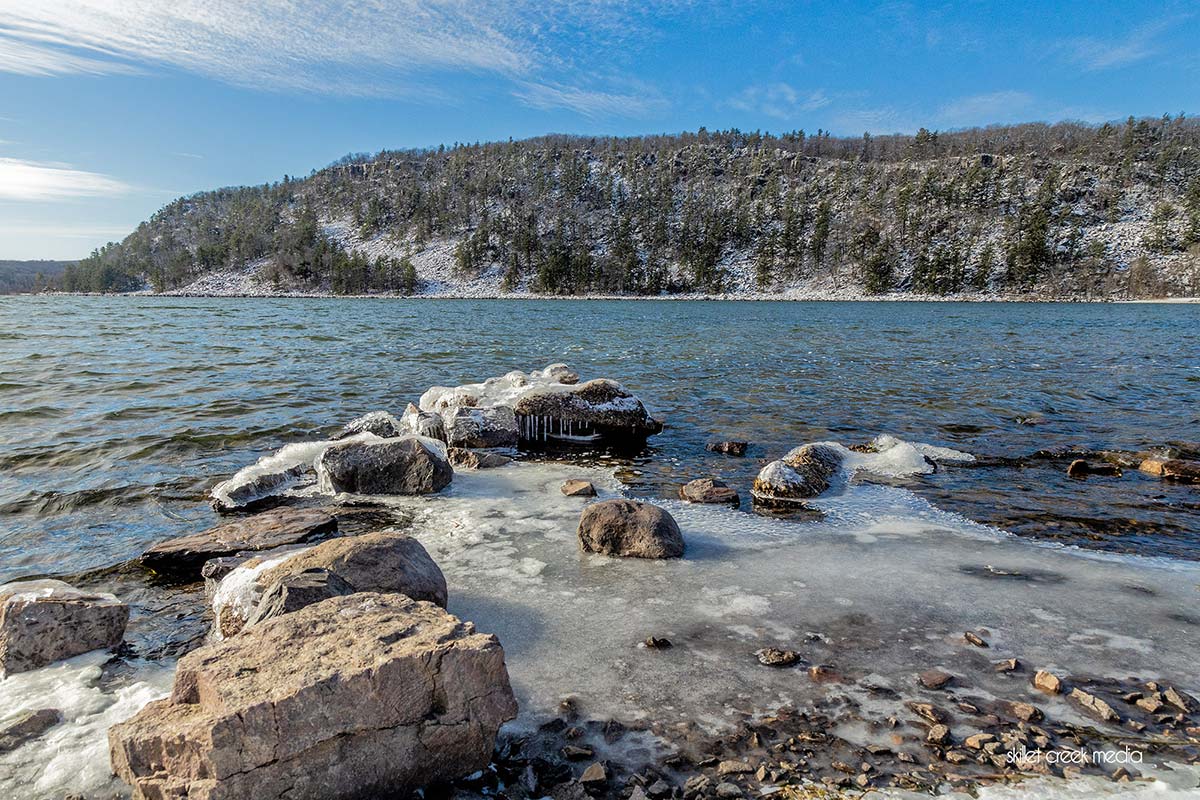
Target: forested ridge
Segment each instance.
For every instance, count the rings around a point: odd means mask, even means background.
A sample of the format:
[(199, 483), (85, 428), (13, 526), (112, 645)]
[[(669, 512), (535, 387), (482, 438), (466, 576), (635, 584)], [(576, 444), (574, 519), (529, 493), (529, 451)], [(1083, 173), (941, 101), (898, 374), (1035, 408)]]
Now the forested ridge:
[(66, 271), (59, 286), (69, 291), (179, 290), (206, 276), (242, 269), (268, 288), (296, 291), (412, 294), (481, 282), (497, 290), (550, 294), (773, 293), (796, 287), (875, 294), (902, 292), (935, 295), (986, 293), (1102, 298), (1200, 294), (1200, 122), (1166, 116), (1095, 126), (1076, 123), (1032, 124), (889, 136), (835, 137), (824, 131), (775, 135), (734, 130), (619, 138), (553, 135), (527, 140), (351, 155), (302, 179), (198, 193), (165, 206), (123, 241), (105, 246)]

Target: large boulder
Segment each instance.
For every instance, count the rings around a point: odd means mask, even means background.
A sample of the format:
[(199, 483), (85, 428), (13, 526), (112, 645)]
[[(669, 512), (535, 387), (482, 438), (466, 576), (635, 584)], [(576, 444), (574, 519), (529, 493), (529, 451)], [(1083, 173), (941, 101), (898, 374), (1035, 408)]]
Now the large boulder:
[(843, 456), (837, 448), (826, 444), (807, 444), (789, 451), (782, 460), (769, 463), (759, 473), (754, 482), (751, 495), (761, 504), (783, 506), (799, 504), (828, 490), (832, 481), (842, 468)]
[(622, 499), (612, 499), (588, 505), (582, 513), (577, 533), (582, 551), (618, 556), (657, 559), (682, 557), (684, 551), (684, 541), (678, 525), (670, 514), (660, 507), (651, 504)]
[(391, 439), (354, 442), (332, 446), (322, 452), (316, 463), (319, 486), (325, 492), (370, 495), (412, 495), (438, 492), (452, 481), (453, 471), (440, 442), (415, 436)]
[(0, 584), (0, 676), (28, 671), (93, 650), (116, 647), (121, 642), (129, 614), (129, 607), (112, 594), (85, 592), (58, 580), (45, 579)]
[(604, 443), (616, 445), (643, 445), (648, 436), (661, 432), (662, 424), (650, 416), (642, 402), (614, 380), (597, 379), (575, 386), (554, 386), (532, 390), (521, 397), (514, 407), (521, 439), (530, 443), (548, 442), (567, 443)]
[(499, 642), (434, 605), (393, 594), (360, 593), (332, 598), (257, 625), (239, 637), (197, 649), (180, 659), (171, 697), (150, 703), (136, 715), (108, 730), (113, 772), (132, 786), (135, 798), (204, 800), (356, 798), (409, 795), (430, 782), (452, 780), (485, 767), (491, 759), (497, 730), (517, 712)]
[[(446, 582), (443, 573), (418, 540), (397, 531), (380, 531), (357, 536), (332, 539), (283, 557), (261, 562), (249, 562), (235, 569), (224, 578), (214, 594), (213, 605), (217, 630), (224, 638), (237, 633), (253, 618), (276, 584), (314, 569), (326, 570), (351, 587), (352, 591), (399, 593), (445, 607), (448, 599)], [(302, 596), (323, 599), (317, 592), (293, 597), (293, 605)]]
[(446, 419), (446, 434), (449, 445), (453, 447), (474, 448), (510, 447), (517, 444), (518, 438), (517, 422), (512, 408), (507, 406), (495, 406), (487, 408), (457, 408)]
[(332, 515), (316, 509), (278, 508), (219, 525), (199, 533), (166, 541), (152, 546), (141, 555), (139, 561), (144, 567), (161, 574), (193, 579), (199, 576), (204, 565), (208, 560), (241, 552), (267, 550), (282, 546), (307, 542), (337, 532), (337, 521)]

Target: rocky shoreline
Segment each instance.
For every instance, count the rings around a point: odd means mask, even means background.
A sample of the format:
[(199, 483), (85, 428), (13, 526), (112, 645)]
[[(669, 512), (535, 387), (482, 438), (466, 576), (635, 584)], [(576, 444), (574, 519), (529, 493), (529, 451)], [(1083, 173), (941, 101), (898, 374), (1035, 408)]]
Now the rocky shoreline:
[[(351, 421), (330, 439), (287, 445), (211, 488), (212, 505), (230, 520), (207, 531), (157, 543), (137, 560), (143, 575), (166, 585), (205, 585), (207, 640), (184, 644), (171, 693), (108, 732), (113, 770), (141, 797), (347, 797), (371, 793), (403, 797), (423, 787), (425, 796), (640, 800), (711, 798), (884, 788), (922, 792), (1044, 777), (1098, 776), (1121, 783), (1142, 780), (1144, 762), (1200, 764), (1200, 704), (1182, 687), (1161, 680), (1072, 673), (994, 644), (987, 628), (940, 629), (934, 621), (920, 635), (939, 639), (954, 655), (953, 666), (935, 662), (911, 673), (905, 686), (888, 685), (839, 642), (864, 638), (854, 621), (841, 634), (813, 634), (788, 642), (770, 641), (732, 669), (769, 671), (816, 693), (806, 706), (757, 697), (720, 727), (696, 719), (622, 718), (564, 696), (557, 716), (502, 728), (518, 711), (501, 641), (446, 611), (454, 591), (435, 555), (407, 532), (373, 525), (370, 509), (388, 496), (436, 499), (466, 473), (508, 469), (514, 457), (534, 461), (544, 452), (636, 451), (663, 428), (638, 398), (613, 380), (582, 381), (566, 364), (455, 387), (433, 387), (399, 416), (380, 410)], [(120, 649), (130, 606), (112, 595), (42, 579), (0, 586), (0, 667), (13, 675), (97, 649)], [(756, 511), (802, 520), (825, 513), (808, 505), (816, 497), (836, 495), (860, 477), (900, 467), (916, 473), (991, 463), (956, 451), (881, 436), (868, 444), (808, 443), (762, 466), (749, 497)], [(577, 550), (591, 558), (659, 562), (711, 558), (689, 548), (689, 526), (659, 504), (602, 496), (588, 480), (561, 481), (556, 492), (578, 504)], [(1200, 484), (1190, 452), (1088, 455), (1067, 468), (1081, 479), (1107, 465), (1139, 468), (1164, 480)], [(0, 729), (0, 748), (16, 749), (63, 723), (56, 709), (39, 709)], [(680, 489), (683, 505), (726, 507), (742, 502), (735, 488), (699, 477)], [(685, 658), (692, 643), (649, 630), (637, 651), (662, 661)], [(708, 449), (736, 458), (745, 453), (744, 442), (713, 442)], [(1047, 753), (1084, 755), (1050, 760)]]

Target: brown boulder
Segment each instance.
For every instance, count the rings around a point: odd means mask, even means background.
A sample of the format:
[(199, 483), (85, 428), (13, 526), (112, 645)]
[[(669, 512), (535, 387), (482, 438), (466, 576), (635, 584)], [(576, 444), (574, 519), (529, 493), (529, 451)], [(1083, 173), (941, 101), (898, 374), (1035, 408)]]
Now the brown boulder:
[[(272, 587), (284, 580), (314, 569), (325, 570), (339, 578), (357, 592), (400, 593), (417, 600), (426, 600), (445, 608), (447, 602), (447, 586), (442, 572), (418, 540), (396, 531), (381, 531), (364, 535), (331, 539), (264, 568), (251, 562), (230, 573), (218, 588), (213, 602), (218, 628), (222, 636), (230, 636), (241, 630), (249, 619), (255, 616), (259, 606)], [(260, 570), (249, 580), (244, 580), (242, 570)], [(317, 593), (307, 593), (313, 600), (324, 599)], [(306, 594), (300, 591), (293, 600), (293, 605)]]
[(752, 493), (755, 500), (763, 505), (793, 505), (818, 495), (830, 488), (831, 482), (842, 466), (842, 456), (834, 447), (823, 444), (807, 444), (790, 451), (780, 460), (769, 463), (760, 471), (754, 482)]
[(684, 550), (684, 540), (677, 524), (668, 512), (655, 505), (622, 499), (612, 499), (588, 505), (582, 513), (577, 533), (581, 549), (588, 552), (619, 556), (657, 559), (682, 557)]
[(703, 478), (691, 481), (680, 488), (680, 498), (690, 502), (706, 504), (726, 504), (736, 506), (740, 504), (740, 498), (737, 491), (718, 479)]
[(0, 584), (0, 676), (28, 671), (93, 650), (116, 647), (121, 642), (129, 614), (129, 607), (111, 594), (85, 592), (58, 580), (45, 579)]
[(517, 713), (500, 643), (434, 605), (393, 594), (362, 593), (329, 599), (254, 627), (239, 637), (195, 650), (180, 660), (171, 697), (150, 703), (134, 717), (109, 729), (110, 755), (114, 772), (133, 787), (134, 798), (217, 800), (288, 798), (294, 800), (408, 795), (429, 782), (452, 780), (482, 768), (490, 761), (498, 727)]
[(219, 525), (205, 531), (155, 544), (144, 552), (138, 560), (141, 565), (155, 572), (187, 578), (196, 578), (207, 560), (240, 552), (268, 550), (286, 545), (303, 543), (337, 531), (337, 521), (331, 515), (316, 509), (278, 508)]
[(556, 386), (534, 389), (521, 396), (514, 407), (520, 438), (527, 443), (557, 442), (570, 444), (603, 442), (614, 445), (644, 445), (646, 438), (661, 432), (662, 423), (652, 418), (641, 401), (617, 382), (605, 379), (596, 379), (576, 386)]

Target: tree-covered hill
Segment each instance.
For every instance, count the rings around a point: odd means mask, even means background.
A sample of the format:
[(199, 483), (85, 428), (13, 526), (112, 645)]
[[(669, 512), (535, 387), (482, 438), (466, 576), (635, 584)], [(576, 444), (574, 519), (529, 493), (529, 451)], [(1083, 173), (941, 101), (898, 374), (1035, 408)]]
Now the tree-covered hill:
[(61, 279), (66, 267), (74, 263), (70, 261), (36, 260), (0, 260), (0, 294), (10, 294), (42, 291)]
[(1200, 294), (1200, 122), (1167, 116), (1098, 126), (1072, 123), (999, 126), (942, 133), (836, 138), (823, 131), (771, 135), (733, 130), (621, 138), (549, 136), (528, 140), (349, 156), (303, 179), (202, 193), (171, 202), (130, 235), (66, 270), (61, 288), (80, 291), (124, 291), (149, 285), (156, 290), (449, 293), (472, 287), (492, 293), (615, 294), (796, 292), (883, 294), (1035, 293), (1062, 297), (1138, 297)]

